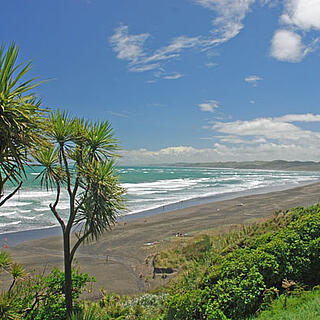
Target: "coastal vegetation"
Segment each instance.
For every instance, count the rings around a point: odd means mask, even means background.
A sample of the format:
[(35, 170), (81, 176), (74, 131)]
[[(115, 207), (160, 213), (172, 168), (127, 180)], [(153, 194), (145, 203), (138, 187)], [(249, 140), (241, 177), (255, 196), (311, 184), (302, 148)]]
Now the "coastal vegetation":
[[(19, 50), (15, 44), (11, 44), (7, 49), (2, 44), (0, 50), (0, 207), (8, 200), (15, 195), (22, 185), (25, 172), (25, 165), (30, 163), (29, 155), (34, 148), (41, 143), (41, 137), (43, 118), (45, 110), (40, 107), (40, 101), (32, 91), (36, 87), (40, 84), (33, 79), (23, 80), (31, 69), (31, 62), (18, 64), (18, 58)], [(13, 190), (5, 195), (5, 186), (7, 182), (11, 182), (17, 185)]]
[[(61, 226), (63, 238), (65, 285), (65, 298), (67, 313), (70, 317), (73, 308), (72, 279), (72, 264), (76, 251), (85, 240), (97, 240), (102, 233), (111, 228), (115, 221), (118, 212), (124, 208), (122, 196), (124, 192), (117, 178), (114, 161), (115, 153), (119, 148), (109, 122), (89, 122), (79, 118), (71, 117), (66, 113), (57, 110), (46, 119), (43, 134), (46, 144), (36, 150), (33, 156), (43, 169), (38, 177), (44, 187), (56, 190), (56, 201), (50, 204), (50, 209)], [(61, 216), (57, 207), (60, 200), (60, 194), (63, 187), (67, 190), (69, 201), (69, 214), (66, 222)], [(71, 232), (75, 233), (76, 240), (71, 244)]]
[[(42, 170), (38, 177), (45, 189), (53, 189), (57, 192), (55, 201), (49, 205), (53, 214), (61, 226), (63, 238), (64, 260), (63, 284), (60, 280), (59, 294), (65, 295), (64, 300), (59, 300), (65, 307), (66, 314), (70, 317), (73, 310), (74, 293), (77, 285), (72, 275), (72, 264), (76, 251), (83, 242), (98, 239), (101, 234), (110, 228), (115, 221), (118, 212), (124, 208), (122, 196), (125, 190), (121, 187), (117, 177), (114, 159), (119, 148), (118, 142), (108, 121), (101, 121), (91, 122), (71, 116), (64, 112), (48, 112), (40, 107), (40, 100), (30, 91), (39, 85), (34, 79), (24, 79), (31, 68), (31, 62), (19, 64), (17, 62), (19, 49), (14, 43), (7, 48), (2, 45), (0, 49), (0, 207), (7, 201), (15, 195), (22, 185), (26, 165), (42, 165)], [(12, 306), (12, 290), (18, 277), (17, 272), (21, 268), (15, 265), (0, 265), (6, 272), (10, 271), (13, 277), (13, 282), (3, 299)], [(66, 222), (61, 216), (58, 209), (62, 187), (66, 189), (69, 199), (69, 212)], [(8, 181), (15, 185), (14, 189), (5, 196), (4, 187)], [(40, 302), (36, 300), (32, 305), (32, 310)], [(55, 273), (52, 277), (56, 278), (59, 274)], [(2, 314), (6, 308), (2, 305)], [(61, 314), (57, 319), (64, 318)], [(8, 256), (5, 261), (9, 263)], [(49, 295), (56, 294), (52, 291)], [(17, 304), (24, 305), (21, 301)], [(71, 237), (72, 232), (75, 239)]]
[[(133, 297), (119, 296), (101, 291), (102, 298), (97, 301), (79, 301), (77, 296), (74, 312), (71, 319), (152, 319), (156, 320), (187, 319), (293, 319), (315, 319), (319, 318), (320, 280), (320, 204), (305, 208), (298, 208), (288, 211), (275, 212), (272, 217), (249, 224), (222, 228), (218, 230), (208, 230), (192, 237), (175, 237), (157, 250), (154, 257), (154, 268), (174, 268), (179, 272), (167, 284), (142, 295)], [(44, 306), (39, 304), (38, 314)], [(22, 316), (22, 309), (15, 311)], [(86, 280), (79, 286), (83, 288)], [(53, 307), (50, 312), (56, 312)], [(0, 311), (2, 307), (0, 298)]]
[[(86, 290), (90, 293), (90, 284), (94, 279), (74, 268), (74, 258), (77, 250), (85, 241), (96, 240), (113, 225), (119, 212), (124, 208), (123, 199), (124, 190), (118, 180), (115, 159), (118, 155), (119, 145), (109, 121), (90, 121), (72, 116), (59, 110), (49, 112), (41, 108), (40, 100), (30, 91), (38, 85), (34, 79), (21, 81), (31, 68), (31, 63), (17, 64), (18, 50), (13, 43), (6, 51), (3, 45), (0, 50), (0, 206), (16, 194), (21, 187), (26, 165), (40, 165), (42, 170), (38, 177), (44, 188), (55, 190), (56, 199), (49, 207), (62, 229), (64, 261), (64, 271), (56, 269), (40, 274), (27, 273), (22, 266), (13, 262), (7, 252), (0, 252), (0, 271), (9, 278), (9, 285), (0, 292), (0, 318), (9, 320), (32, 319), (40, 320), (89, 319), (191, 320), (198, 319), (218, 320), (239, 319), (280, 319), (284, 309), (286, 316), (314, 319), (319, 318), (320, 250), (320, 205), (277, 212), (270, 218), (252, 224), (205, 231), (188, 238), (181, 234), (162, 245), (157, 241), (158, 246), (152, 257), (153, 276), (144, 280), (152, 284), (160, 274), (165, 284), (139, 296), (131, 297), (121, 296), (101, 290), (101, 299), (94, 301), (81, 299), (81, 293)], [(68, 215), (65, 220), (58, 209), (62, 189), (66, 190), (68, 197)], [(269, 162), (270, 169), (297, 169), (300, 163)], [(238, 168), (268, 169), (267, 162), (239, 163)], [(195, 164), (193, 166), (236, 167), (235, 163)], [(15, 183), (15, 188), (5, 196), (4, 189), (8, 181)], [(318, 164), (310, 163), (309, 168), (315, 168)]]

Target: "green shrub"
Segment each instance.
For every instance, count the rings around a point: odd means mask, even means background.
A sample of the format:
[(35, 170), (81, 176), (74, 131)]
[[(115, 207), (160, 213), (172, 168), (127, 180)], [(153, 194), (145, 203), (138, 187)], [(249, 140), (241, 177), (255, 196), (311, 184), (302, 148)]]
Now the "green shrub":
[[(16, 316), (11, 319), (40, 320), (61, 320), (66, 319), (66, 312), (64, 292), (64, 273), (54, 268), (47, 276), (39, 275), (34, 277), (30, 277), (16, 285), (9, 295), (2, 293), (0, 296), (0, 308), (4, 312), (5, 305), (5, 301), (9, 301), (10, 312)], [(80, 310), (79, 297), (87, 283), (93, 280), (87, 274), (83, 274), (73, 268), (72, 272), (73, 286), (74, 310)], [(6, 311), (9, 315), (9, 310)], [(7, 319), (3, 316), (2, 317), (3, 319)]]
[[(273, 219), (277, 232), (268, 232), (257, 237), (253, 237), (253, 241), (249, 241), (249, 234), (263, 233), (258, 227), (252, 228), (246, 228), (237, 234), (231, 234), (225, 243), (225, 249), (220, 247), (220, 258), (216, 257), (218, 253), (213, 251), (202, 264), (202, 275), (197, 272), (201, 269), (197, 263), (186, 274), (180, 286), (176, 284), (174, 288), (176, 292), (169, 296), (165, 319), (240, 319), (261, 310), (271, 303), (273, 298), (283, 291), (282, 282), (284, 278), (309, 286), (317, 285), (320, 281), (320, 204), (306, 209), (298, 208), (281, 216), (278, 215)], [(264, 223), (269, 229), (269, 223)], [(204, 265), (210, 261), (210, 265)]]
[(183, 294), (179, 294), (173, 295), (168, 298), (167, 305), (167, 311), (164, 320), (188, 320), (203, 319), (203, 315), (205, 314), (206, 308), (206, 303), (208, 299), (207, 292), (203, 290), (192, 290)]

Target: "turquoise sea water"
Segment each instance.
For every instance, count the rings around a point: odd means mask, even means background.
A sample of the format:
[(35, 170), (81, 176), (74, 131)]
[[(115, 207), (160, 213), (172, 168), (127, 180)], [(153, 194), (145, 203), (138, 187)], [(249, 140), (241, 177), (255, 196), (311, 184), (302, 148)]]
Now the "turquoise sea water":
[[(250, 190), (254, 193), (262, 189), (293, 187), (303, 183), (319, 180), (320, 172), (298, 172), (247, 170), (200, 168), (154, 167), (120, 167), (119, 170), (121, 183), (126, 190), (126, 202), (128, 209), (124, 214), (132, 214), (192, 199), (202, 199), (208, 197), (212, 200), (225, 194), (236, 193)], [(22, 189), (0, 209), (0, 233), (4, 233), (52, 227), (58, 225), (49, 208), (49, 203), (54, 202), (55, 198), (54, 192), (41, 189), (39, 182), (35, 179), (41, 168), (28, 169), (27, 179), (24, 183)], [(63, 191), (58, 208), (62, 216), (67, 217), (68, 201), (66, 191)]]

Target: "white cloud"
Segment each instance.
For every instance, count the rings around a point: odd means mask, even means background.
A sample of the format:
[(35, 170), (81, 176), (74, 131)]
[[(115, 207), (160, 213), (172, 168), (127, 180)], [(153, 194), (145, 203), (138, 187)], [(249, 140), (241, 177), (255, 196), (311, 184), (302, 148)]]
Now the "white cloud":
[(129, 68), (130, 71), (135, 72), (143, 72), (156, 69), (160, 67), (160, 64), (147, 64), (145, 65), (135, 65)]
[(105, 111), (109, 114), (115, 116), (124, 118), (128, 118), (129, 116), (129, 115), (125, 113), (121, 113), (110, 111)]
[(156, 50), (154, 54), (145, 59), (144, 63), (147, 63), (155, 61), (169, 60), (173, 58), (179, 57), (182, 50), (189, 48), (192, 48), (201, 44), (201, 42), (200, 38), (196, 37), (191, 37), (181, 36), (172, 40), (170, 44), (157, 50)]
[(271, 56), (281, 61), (294, 62), (300, 62), (308, 52), (308, 49), (302, 42), (301, 36), (293, 31), (281, 29), (276, 31), (273, 37), (271, 47)]
[(213, 113), (215, 109), (217, 109), (219, 107), (219, 103), (217, 101), (213, 100), (208, 100), (207, 102), (199, 104), (198, 106), (200, 109), (200, 110), (205, 112), (209, 112)]
[(160, 164), (163, 163), (182, 162), (186, 161), (189, 162), (196, 161), (201, 154), (201, 159), (209, 159), (211, 150), (209, 149), (197, 149), (193, 147), (189, 146), (175, 146), (161, 149), (156, 151), (152, 151), (144, 149), (134, 150), (122, 150), (122, 159), (119, 161), (124, 164), (152, 164), (156, 163)]
[(168, 74), (163, 76), (163, 79), (172, 80), (178, 79), (182, 77), (183, 77), (183, 75), (179, 73), (171, 73), (173, 74)]
[[(150, 53), (146, 53), (144, 49), (144, 43), (150, 36), (149, 32), (135, 35), (129, 34), (128, 30), (128, 26), (123, 25), (116, 29), (114, 34), (109, 39), (110, 43), (118, 58), (129, 61), (129, 71), (134, 72), (141, 72), (153, 70), (161, 70), (166, 62), (180, 57), (184, 50), (195, 48), (202, 51), (207, 50), (212, 47), (223, 43), (235, 37), (240, 32), (243, 27), (242, 22), (248, 12), (250, 7), (256, 0), (192, 0), (197, 4), (214, 11), (215, 17), (212, 22), (213, 27), (209, 25), (208, 30), (209, 32), (207, 36), (202, 35), (191, 37), (182, 35), (171, 40), (168, 45), (162, 47)], [(210, 63), (206, 65), (209, 67), (215, 66)]]
[(130, 35), (128, 31), (128, 26), (122, 25), (116, 29), (114, 35), (110, 39), (110, 43), (116, 53), (118, 58), (121, 59), (130, 61), (131, 63), (135, 63), (144, 55), (143, 48), (144, 43), (150, 35), (147, 33), (136, 35)]
[(276, 118), (260, 118), (248, 121), (221, 122), (217, 122), (213, 125), (212, 129), (217, 132), (226, 136), (222, 138), (235, 137), (248, 140), (261, 138), (265, 139), (267, 144), (284, 145), (296, 146), (298, 148), (309, 148), (316, 149), (320, 148), (320, 132), (315, 131), (305, 130), (291, 122), (320, 122), (320, 115), (304, 114), (297, 115), (291, 114)]
[(217, 16), (213, 21), (214, 29), (213, 34), (218, 35), (218, 37), (211, 39), (211, 44), (222, 43), (227, 41), (231, 39), (237, 35), (241, 30), (243, 26), (242, 22), (249, 10), (251, 4), (252, 4), (257, 0), (193, 0), (198, 4), (204, 7), (212, 10), (216, 12)]
[(289, 25), (292, 25), (301, 29), (308, 31), (313, 28), (316, 29), (320, 29), (320, 0), (287, 0), (285, 3), (285, 12), (282, 14), (281, 19), (282, 22)]
[(255, 104), (257, 102), (254, 100), (250, 100), (250, 102), (249, 100), (250, 104)]
[[(318, 47), (319, 37), (314, 39), (311, 43), (303, 44), (302, 35), (304, 39), (311, 30), (320, 31), (320, 0), (284, 0), (284, 11), (280, 18), (281, 23), (286, 26), (286, 29), (280, 29), (276, 31), (272, 40), (271, 55), (275, 58), (281, 61), (294, 62), (300, 62), (308, 53), (315, 51)], [(298, 34), (299, 31), (301, 35)]]
[(320, 115), (316, 115), (308, 113), (309, 114), (289, 114), (281, 117), (273, 118), (277, 121), (290, 122), (320, 122)]
[(122, 163), (127, 164), (147, 164), (183, 162), (208, 162), (223, 161), (270, 160), (283, 159), (281, 160), (319, 161), (320, 157), (320, 132), (307, 130), (300, 127), (291, 122), (320, 122), (320, 114), (289, 114), (281, 117), (271, 118), (259, 118), (247, 121), (217, 122), (211, 128), (215, 133), (213, 137), (207, 137), (203, 139), (217, 141), (211, 148), (199, 149), (189, 146), (178, 146), (165, 148), (155, 151), (150, 151), (145, 149), (135, 150), (125, 150), (122, 154), (123, 156)]
[(216, 64), (218, 63), (209, 62), (205, 64), (207, 65), (206, 66), (209, 68), (212, 68), (218, 65)]
[(256, 86), (258, 82), (259, 81), (263, 80), (263, 78), (255, 75), (251, 75), (247, 77), (244, 80), (249, 83), (254, 84), (252, 85)]
[(144, 44), (150, 35), (148, 33), (144, 33), (135, 35), (129, 34), (128, 26), (122, 25), (116, 29), (114, 34), (109, 39), (111, 45), (113, 49), (117, 54), (117, 58), (129, 61), (129, 71), (134, 72), (142, 72), (154, 70), (159, 70), (156, 77), (161, 77), (165, 79), (177, 79), (182, 77), (182, 74), (175, 72), (168, 75), (163, 68), (162, 63), (163, 62), (179, 57), (182, 51), (188, 48), (192, 48), (202, 44), (200, 38), (181, 36), (173, 39), (169, 45), (156, 50), (154, 53), (150, 54), (145, 53)]

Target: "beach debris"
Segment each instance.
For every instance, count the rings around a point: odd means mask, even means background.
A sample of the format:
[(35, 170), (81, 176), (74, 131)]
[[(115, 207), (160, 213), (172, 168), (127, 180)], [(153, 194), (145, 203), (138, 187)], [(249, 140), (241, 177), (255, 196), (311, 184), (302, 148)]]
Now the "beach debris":
[(238, 206), (245, 206), (245, 204), (241, 203), (239, 203)]
[(149, 246), (159, 244), (161, 243), (159, 241), (155, 241), (153, 242), (149, 242), (144, 244), (145, 246)]
[(187, 233), (183, 234), (179, 232), (174, 235), (177, 237), (188, 237), (189, 235)]
[(7, 248), (7, 237), (5, 237), (4, 242), (4, 248)]

